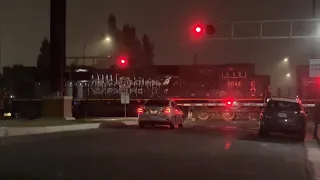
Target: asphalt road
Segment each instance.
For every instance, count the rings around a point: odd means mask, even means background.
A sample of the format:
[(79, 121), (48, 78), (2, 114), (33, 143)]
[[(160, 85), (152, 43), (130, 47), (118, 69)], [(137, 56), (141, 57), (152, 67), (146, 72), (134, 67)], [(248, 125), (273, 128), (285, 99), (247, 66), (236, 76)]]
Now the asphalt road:
[(271, 180), (310, 180), (314, 175), (314, 167), (309, 161), (307, 150), (308, 138), (306, 143), (300, 142), (291, 137), (273, 137), (266, 139), (258, 138), (255, 131), (242, 128), (238, 129), (214, 128), (189, 128), (172, 130), (165, 128), (140, 129), (136, 128), (116, 129), (103, 129), (77, 132), (61, 133), (37, 136), (19, 137), (4, 139), (0, 147), (0, 179), (29, 179), (37, 177), (39, 179), (53, 179), (92, 180), (96, 179), (111, 180), (195, 180)]

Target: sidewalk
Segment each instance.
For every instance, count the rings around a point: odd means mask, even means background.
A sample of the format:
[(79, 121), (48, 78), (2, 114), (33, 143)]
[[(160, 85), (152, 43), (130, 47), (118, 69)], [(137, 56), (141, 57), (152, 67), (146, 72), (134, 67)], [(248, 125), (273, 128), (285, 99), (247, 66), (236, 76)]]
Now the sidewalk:
[[(313, 137), (314, 127), (314, 123), (313, 122), (309, 122), (307, 125), (307, 132), (309, 132)], [(318, 132), (317, 130), (318, 134), (319, 139), (320, 137), (320, 125), (318, 128)]]
[(0, 121), (0, 137), (16, 136), (37, 134), (41, 134), (57, 132), (73, 131), (93, 129), (104, 128), (123, 128), (129, 126), (138, 125), (137, 118), (135, 117), (127, 117), (129, 118), (121, 117), (114, 117), (110, 118), (106, 117), (104, 118), (82, 119), (69, 121), (57, 119), (49, 119), (27, 120), (4, 120)]
[(31, 127), (10, 127), (0, 126), (0, 139), (1, 137), (16, 136), (26, 135), (39, 134), (52, 133), (57, 132), (72, 131), (83, 130), (92, 129), (96, 129), (100, 127), (100, 123), (86, 123), (86, 124), (66, 125), (51, 126)]

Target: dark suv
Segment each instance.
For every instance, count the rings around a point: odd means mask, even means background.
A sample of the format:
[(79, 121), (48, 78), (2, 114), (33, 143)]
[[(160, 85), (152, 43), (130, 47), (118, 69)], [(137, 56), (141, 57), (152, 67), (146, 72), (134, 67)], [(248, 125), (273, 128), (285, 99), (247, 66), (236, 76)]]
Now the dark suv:
[(306, 125), (307, 115), (300, 100), (296, 99), (280, 98), (272, 98), (268, 101), (266, 106), (261, 113), (260, 120), (259, 136), (266, 136), (270, 133), (276, 132), (291, 133), (298, 135), (300, 140), (304, 140), (306, 132)]

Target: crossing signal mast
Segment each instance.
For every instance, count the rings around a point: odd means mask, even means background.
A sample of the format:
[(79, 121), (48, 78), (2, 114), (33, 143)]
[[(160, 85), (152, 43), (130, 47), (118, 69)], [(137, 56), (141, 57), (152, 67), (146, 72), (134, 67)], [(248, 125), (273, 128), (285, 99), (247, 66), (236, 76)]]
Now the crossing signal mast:
[[(192, 39), (196, 41), (200, 41), (204, 38), (208, 36), (210, 36), (216, 33), (216, 29), (213, 25), (209, 24), (197, 23), (192, 26), (192, 31), (191, 35)], [(194, 53), (194, 64), (197, 64), (197, 53)]]

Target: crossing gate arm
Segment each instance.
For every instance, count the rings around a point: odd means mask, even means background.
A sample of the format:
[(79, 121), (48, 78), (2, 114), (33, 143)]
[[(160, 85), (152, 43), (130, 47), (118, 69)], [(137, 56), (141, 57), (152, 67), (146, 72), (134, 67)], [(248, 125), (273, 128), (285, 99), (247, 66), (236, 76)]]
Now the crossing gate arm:
[(187, 107), (191, 106), (200, 107), (215, 106), (217, 107), (230, 106), (239, 107), (237, 106), (253, 107), (261, 107), (265, 106), (265, 103), (239, 103), (231, 105), (228, 105), (224, 103), (180, 103), (177, 105)]
[[(180, 105), (178, 106), (191, 107), (206, 107), (211, 106), (218, 107), (231, 106), (224, 103), (181, 103), (177, 105)], [(232, 106), (237, 107), (262, 107), (266, 106), (266, 103), (240, 103), (236, 104), (232, 105)], [(316, 105), (314, 104), (303, 104), (303, 107), (313, 107)]]

